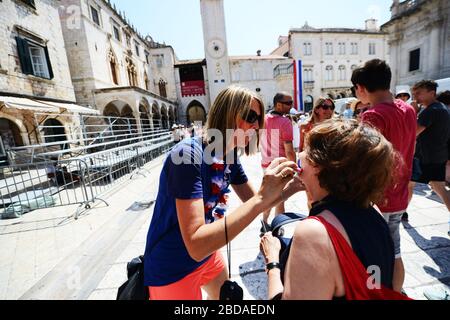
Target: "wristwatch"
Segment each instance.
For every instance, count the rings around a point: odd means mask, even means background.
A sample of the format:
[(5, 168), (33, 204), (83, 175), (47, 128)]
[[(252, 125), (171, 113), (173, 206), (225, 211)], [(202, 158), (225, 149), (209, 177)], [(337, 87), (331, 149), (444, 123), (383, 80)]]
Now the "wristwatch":
[(277, 268), (281, 270), (281, 266), (279, 262), (272, 262), (267, 264), (266, 265), (267, 274), (270, 270)]

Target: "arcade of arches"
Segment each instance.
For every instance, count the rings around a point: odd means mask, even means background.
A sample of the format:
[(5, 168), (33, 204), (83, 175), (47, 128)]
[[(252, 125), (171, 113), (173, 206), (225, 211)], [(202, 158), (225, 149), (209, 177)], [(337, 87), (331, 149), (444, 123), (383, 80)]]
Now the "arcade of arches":
[[(175, 108), (171, 105), (167, 106), (162, 103), (159, 105), (155, 102), (150, 106), (145, 98), (140, 100), (138, 112), (133, 112), (133, 108), (128, 103), (119, 100), (115, 100), (107, 104), (103, 111), (103, 116), (107, 117), (116, 118), (114, 122), (123, 126), (123, 122), (130, 123), (133, 129), (133, 132), (139, 132), (139, 127), (144, 133), (156, 129), (169, 129), (176, 121), (176, 113)], [(104, 120), (109, 123), (109, 119)]]
[(24, 145), (24, 143), (20, 133), (20, 129), (19, 128), (15, 123), (8, 119), (4, 118), (0, 118), (0, 136), (4, 146), (7, 149), (13, 147), (19, 147)]

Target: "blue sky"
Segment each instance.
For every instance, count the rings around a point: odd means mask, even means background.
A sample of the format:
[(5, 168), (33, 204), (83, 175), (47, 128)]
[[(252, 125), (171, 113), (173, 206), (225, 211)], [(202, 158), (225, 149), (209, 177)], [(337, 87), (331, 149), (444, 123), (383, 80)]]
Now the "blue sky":
[[(228, 0), (224, 0), (229, 55), (253, 55), (259, 49), (265, 54), (269, 54), (277, 45), (278, 35), (287, 35), (289, 29), (303, 26), (305, 22), (314, 27), (337, 27), (364, 28), (364, 21), (371, 16), (378, 19), (380, 25), (389, 20), (391, 0)], [(204, 57), (204, 52), (200, 11), (200, 0), (111, 0), (120, 11), (125, 11), (127, 17), (136, 28), (144, 35), (150, 34), (157, 41), (172, 45), (179, 59), (192, 59)]]

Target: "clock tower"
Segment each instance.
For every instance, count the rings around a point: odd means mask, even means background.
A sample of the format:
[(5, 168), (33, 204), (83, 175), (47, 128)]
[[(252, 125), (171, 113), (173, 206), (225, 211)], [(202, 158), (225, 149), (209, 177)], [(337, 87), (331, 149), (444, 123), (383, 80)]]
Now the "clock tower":
[(203, 31), (208, 78), (211, 106), (219, 93), (224, 89), (229, 86), (231, 82), (230, 75), (229, 61), (227, 45), (225, 21), (224, 8), (223, 0), (200, 0), (201, 12), (203, 27)]

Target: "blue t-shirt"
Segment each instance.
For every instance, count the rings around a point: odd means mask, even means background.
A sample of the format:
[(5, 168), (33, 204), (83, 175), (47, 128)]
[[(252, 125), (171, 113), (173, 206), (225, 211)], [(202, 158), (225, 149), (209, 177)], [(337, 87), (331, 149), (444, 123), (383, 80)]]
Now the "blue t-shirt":
[[(238, 185), (246, 183), (248, 180), (241, 165), (235, 157), (234, 164), (222, 165), (223, 169), (217, 170), (217, 168), (205, 162), (204, 153), (204, 146), (200, 138), (190, 138), (182, 141), (172, 150), (166, 159), (160, 176), (159, 189), (154, 211), (147, 238), (144, 264), (145, 268), (144, 277), (146, 286), (164, 286), (180, 280), (208, 261), (208, 257), (199, 263), (190, 257), (183, 241), (178, 223), (176, 207), (176, 199), (203, 199), (205, 207), (205, 223), (211, 223), (224, 214), (224, 208), (219, 199), (223, 198), (223, 195), (229, 192), (229, 185)], [(212, 189), (213, 181), (220, 186), (220, 193)], [(179, 161), (182, 159), (191, 161)]]

